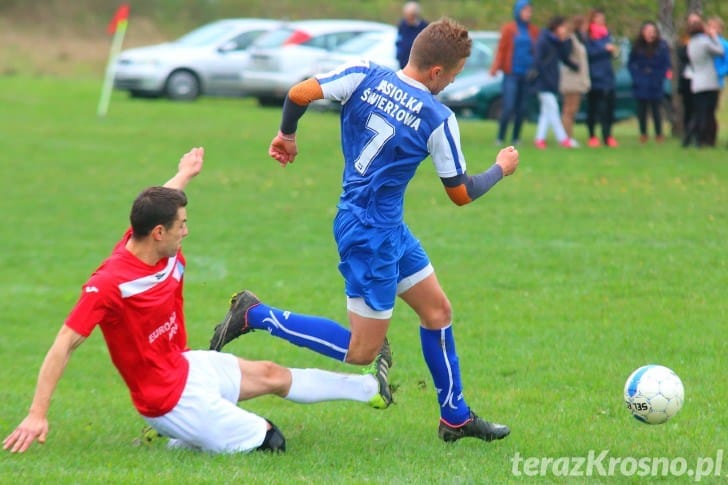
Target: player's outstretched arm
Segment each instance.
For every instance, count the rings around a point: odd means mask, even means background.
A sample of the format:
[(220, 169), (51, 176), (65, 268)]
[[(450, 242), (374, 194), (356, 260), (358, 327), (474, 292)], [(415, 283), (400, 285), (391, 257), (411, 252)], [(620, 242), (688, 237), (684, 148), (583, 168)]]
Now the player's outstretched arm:
[(25, 452), (36, 440), (41, 443), (45, 443), (48, 432), (47, 414), (50, 404), (52, 395), (63, 373), (71, 354), (85, 339), (85, 338), (64, 324), (47, 354), (41, 367), (34, 397), (27, 416), (3, 442), (3, 449), (13, 452)]
[(457, 176), (441, 179), (448, 195), (453, 202), (458, 205), (465, 205), (473, 201), (486, 193), (498, 182), (504, 177), (512, 174), (517, 168), (519, 161), (518, 151), (512, 146), (501, 149), (496, 158), (496, 162), (487, 170), (481, 173), (471, 176), (466, 173)]
[(295, 135), (298, 122), (305, 112), (309, 104), (313, 101), (324, 97), (322, 89), (315, 77), (301, 82), (291, 88), (284, 102), (280, 127), (278, 133), (273, 139), (269, 147), (269, 155), (277, 161), (283, 167), (294, 161), (298, 152)]
[(184, 190), (184, 189), (191, 179), (198, 175), (202, 169), (204, 158), (204, 147), (197, 147), (192, 149), (181, 157), (178, 166), (178, 171), (174, 176), (164, 184), (164, 187), (180, 190)]

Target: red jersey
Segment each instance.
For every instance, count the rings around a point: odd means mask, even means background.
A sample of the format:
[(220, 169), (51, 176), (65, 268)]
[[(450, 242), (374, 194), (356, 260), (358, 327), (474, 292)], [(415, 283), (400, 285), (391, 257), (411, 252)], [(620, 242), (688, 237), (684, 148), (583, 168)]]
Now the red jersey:
[(154, 267), (144, 263), (124, 248), (131, 235), (131, 228), (115, 247), (110, 257), (103, 262), (82, 288), (81, 297), (65, 322), (67, 326), (87, 338), (96, 325), (100, 326), (112, 360), (128, 387), (135, 407), (144, 416), (157, 417), (167, 413), (177, 404), (187, 380), (189, 365), (181, 352), (188, 351), (183, 309), (183, 277), (185, 261), (181, 250), (173, 257), (161, 259)]

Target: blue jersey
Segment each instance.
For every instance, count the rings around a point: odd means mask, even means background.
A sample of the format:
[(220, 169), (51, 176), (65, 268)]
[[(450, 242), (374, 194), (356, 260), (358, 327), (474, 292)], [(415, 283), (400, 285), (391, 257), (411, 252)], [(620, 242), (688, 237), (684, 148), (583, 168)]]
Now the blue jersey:
[(341, 122), (341, 141), (345, 164), (343, 178), (343, 189), (338, 206), (342, 210), (350, 211), (364, 224), (377, 227), (390, 227), (402, 223), (404, 192), (420, 163), (430, 154), (439, 177), (448, 178), (465, 173), (466, 168), (460, 145), (459, 129), (454, 115), (450, 109), (439, 102), (423, 84), (404, 75), (402, 71), (396, 72), (364, 61), (344, 65), (335, 71), (317, 77), (325, 98), (342, 103)]

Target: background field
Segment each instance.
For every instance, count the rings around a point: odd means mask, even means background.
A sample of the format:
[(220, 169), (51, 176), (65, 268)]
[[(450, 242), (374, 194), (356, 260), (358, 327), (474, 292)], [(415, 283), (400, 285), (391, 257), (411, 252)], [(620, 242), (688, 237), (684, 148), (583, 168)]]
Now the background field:
[[(586, 456), (589, 450), (609, 450), (610, 456), (663, 456), (693, 459), (725, 449), (728, 432), (728, 387), (725, 381), (727, 313), (728, 166), (724, 139), (719, 150), (682, 150), (674, 140), (660, 146), (639, 146), (633, 123), (618, 125), (619, 150), (537, 150), (523, 146), (519, 171), (474, 205), (458, 209), (448, 201), (429, 162), (424, 163), (407, 196), (406, 219), (428, 250), (454, 306), (456, 331), (467, 399), (481, 415), (512, 425), (512, 436), (496, 445), (466, 440), (447, 447), (436, 436), (438, 412), (431, 382), (419, 350), (418, 323), (410, 309), (398, 305), (389, 336), (396, 356), (391, 380), (399, 385), (396, 404), (384, 412), (345, 402), (303, 406), (268, 397), (244, 406), (275, 421), (288, 437), (289, 453), (284, 456), (213, 456), (133, 445), (142, 423), (110, 361), (98, 331), (75, 353), (54, 398), (49, 441), (20, 456), (0, 453), (0, 482), (31, 483), (143, 482), (214, 483), (242, 480), (250, 482), (500, 483), (511, 480), (512, 456)], [(191, 146), (206, 146), (206, 170), (188, 188), (190, 237), (185, 241), (187, 321), (191, 347), (204, 348), (231, 292), (247, 286), (277, 306), (344, 319), (343, 292), (330, 227), (341, 182), (337, 116), (311, 111), (300, 127), (300, 159), (284, 171), (266, 157), (267, 145), (277, 126), (279, 111), (260, 109), (250, 100), (206, 98), (192, 104), (136, 100), (115, 94), (108, 120), (94, 117), (98, 82), (16, 76), (0, 78), (0, 211), (3, 215), (0, 282), (3, 334), (0, 344), (0, 435), (5, 436), (23, 417), (30, 402), (39, 365), (84, 282), (125, 230), (130, 202), (144, 186), (162, 183), (174, 172), (179, 156)], [(652, 361), (672, 367), (684, 380), (687, 402), (678, 417), (662, 426), (648, 427), (630, 418), (621, 401), (622, 385), (632, 369)], [(228, 349), (250, 358), (345, 371), (353, 369), (299, 349), (259, 332), (232, 343)], [(462, 143), (472, 171), (484, 169), (494, 160), (494, 123), (462, 122)]]
[[(0, 74), (51, 74), (95, 76), (103, 72), (109, 44), (106, 26), (122, 0), (0, 0)], [(132, 7), (124, 47), (134, 47), (171, 40), (207, 22), (226, 17), (259, 17), (294, 20), (314, 18), (359, 18), (395, 24), (399, 17), (403, 0), (368, 0), (346, 1), (310, 0), (126, 0)], [(550, 17), (556, 14), (569, 16), (578, 13), (584, 14), (594, 5), (605, 5), (611, 31), (618, 36), (634, 37), (643, 20), (658, 18), (658, 0), (622, 0), (618, 2), (584, 2), (580, 0), (538, 0), (535, 4), (533, 22), (540, 26), (546, 25)], [(503, 22), (512, 18), (513, 1), (451, 0), (421, 0), (424, 16), (431, 21), (445, 15), (455, 18), (471, 29), (498, 30)], [(700, 0), (705, 15), (728, 16), (728, 4), (723, 0)], [(673, 3), (673, 14), (678, 30), (691, 2), (696, 0), (679, 0)]]

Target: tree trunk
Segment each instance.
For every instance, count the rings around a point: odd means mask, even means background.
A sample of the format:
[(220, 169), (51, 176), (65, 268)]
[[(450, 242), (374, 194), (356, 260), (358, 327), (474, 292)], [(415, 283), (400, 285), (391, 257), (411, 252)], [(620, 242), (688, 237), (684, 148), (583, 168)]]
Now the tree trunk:
[(678, 80), (679, 76), (676, 49), (679, 41), (675, 26), (674, 15), (675, 0), (659, 0), (658, 7), (658, 24), (659, 22), (662, 37), (671, 48), (671, 60), (673, 76), (671, 80), (672, 84), (672, 111), (665, 114), (671, 125), (671, 132), (673, 136), (678, 137), (682, 136), (684, 129), (682, 121), (683, 117), (682, 101), (678, 91)]

